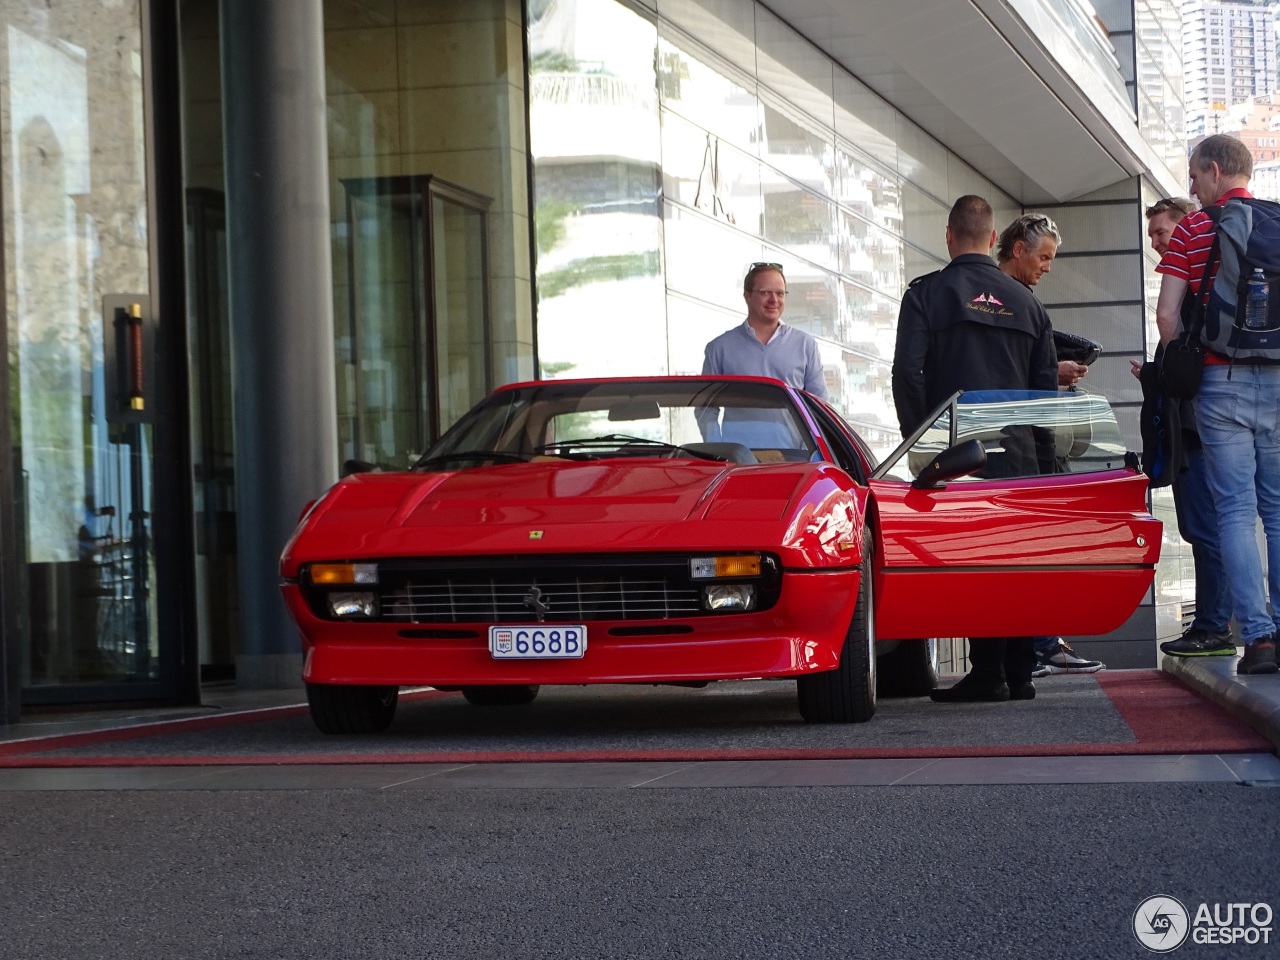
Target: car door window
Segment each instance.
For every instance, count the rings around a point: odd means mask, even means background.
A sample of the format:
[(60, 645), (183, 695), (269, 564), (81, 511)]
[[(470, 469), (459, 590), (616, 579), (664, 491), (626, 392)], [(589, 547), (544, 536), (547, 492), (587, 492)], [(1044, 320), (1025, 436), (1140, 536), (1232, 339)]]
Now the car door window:
[(987, 453), (987, 467), (959, 480), (1010, 479), (1060, 474), (1083, 473), (1117, 469), (1128, 466), (1128, 451), (1113, 410), (1104, 397), (1078, 392), (1026, 391), (973, 391), (960, 394), (938, 409), (931, 420), (881, 462), (872, 473), (872, 477), (912, 481), (941, 451), (964, 441), (978, 439)]

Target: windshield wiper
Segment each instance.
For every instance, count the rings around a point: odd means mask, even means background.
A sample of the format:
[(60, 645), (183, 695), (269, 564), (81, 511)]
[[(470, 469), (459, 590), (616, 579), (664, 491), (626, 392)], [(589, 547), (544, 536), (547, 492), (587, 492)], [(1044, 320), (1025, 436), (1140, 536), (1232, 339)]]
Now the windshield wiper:
[(421, 459), (415, 464), (413, 470), (425, 469), (428, 465), (458, 461), (494, 461), (500, 463), (523, 463), (528, 461), (527, 455), (495, 450), (468, 450)]

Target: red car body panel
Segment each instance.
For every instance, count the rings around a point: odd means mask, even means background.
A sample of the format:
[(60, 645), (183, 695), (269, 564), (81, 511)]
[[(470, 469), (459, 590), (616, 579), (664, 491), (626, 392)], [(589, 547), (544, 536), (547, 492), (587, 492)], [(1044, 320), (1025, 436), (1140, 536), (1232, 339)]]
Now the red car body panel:
[(499, 466), (441, 474), (365, 473), (345, 478), (312, 507), (283, 553), (281, 576), (293, 580), (303, 563), (375, 557), (456, 556), (681, 550), (753, 550), (767, 546), (780, 553), (784, 568), (856, 567), (861, 559), (861, 518), (868, 491), (852, 483), (844, 472), (827, 463), (731, 466), (717, 462), (634, 460), (599, 463), (548, 462)]
[[(1146, 477), (1128, 469), (1054, 478), (1055, 496), (1047, 496), (1040, 481), (957, 483), (941, 491), (917, 490), (904, 483), (877, 481), (871, 483), (883, 530), (882, 554), (877, 572), (878, 636), (883, 639), (928, 636), (1013, 636), (1055, 634), (1090, 635), (1117, 629), (1132, 614), (1152, 582), (1163, 526), (1145, 510)], [(954, 632), (956, 623), (985, 623), (987, 633)]]

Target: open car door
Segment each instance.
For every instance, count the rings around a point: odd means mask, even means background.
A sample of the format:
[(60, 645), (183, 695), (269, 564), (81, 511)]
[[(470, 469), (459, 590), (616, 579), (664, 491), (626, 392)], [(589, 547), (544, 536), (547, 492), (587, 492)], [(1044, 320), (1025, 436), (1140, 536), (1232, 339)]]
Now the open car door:
[(952, 636), (1091, 635), (1119, 627), (1133, 613), (1152, 583), (1163, 527), (1146, 509), (1147, 478), (1126, 448), (1113, 412), (1105, 399), (1091, 394), (1023, 391), (984, 391), (957, 394), (872, 471), (869, 482), (879, 514), (883, 542), (877, 585), (877, 635), (882, 639)]

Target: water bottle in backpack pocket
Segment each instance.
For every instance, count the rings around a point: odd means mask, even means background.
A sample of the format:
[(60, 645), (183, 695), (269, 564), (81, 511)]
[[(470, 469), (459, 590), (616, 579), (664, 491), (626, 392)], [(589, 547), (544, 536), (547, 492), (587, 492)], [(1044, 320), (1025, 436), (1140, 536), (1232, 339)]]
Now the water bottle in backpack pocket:
[(1244, 329), (1249, 330), (1264, 330), (1268, 328), (1269, 322), (1268, 314), (1270, 285), (1262, 268), (1254, 268), (1252, 275), (1246, 281), (1245, 296)]

